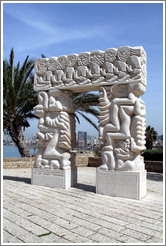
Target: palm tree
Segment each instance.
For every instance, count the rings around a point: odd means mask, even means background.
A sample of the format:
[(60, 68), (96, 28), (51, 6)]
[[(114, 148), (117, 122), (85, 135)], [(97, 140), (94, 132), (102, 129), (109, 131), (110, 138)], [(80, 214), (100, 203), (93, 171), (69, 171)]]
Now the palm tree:
[(31, 156), (30, 152), (24, 141), (23, 131), (25, 128), (30, 126), (27, 119), (30, 118), (36, 117), (32, 111), (33, 107), (37, 104), (37, 96), (33, 89), (33, 80), (32, 71), (34, 67), (34, 61), (29, 59), (29, 56), (27, 56), (22, 66), (20, 68), (20, 61), (15, 68), (14, 63), (14, 52), (12, 47), (10, 54), (9, 62), (6, 58), (3, 62), (3, 120), (4, 132), (7, 132), (11, 137), (13, 141), (17, 147), (20, 153), (21, 157), (27, 157)]
[(157, 138), (157, 133), (154, 129), (153, 127), (149, 126), (147, 127), (146, 128), (146, 135), (145, 133), (146, 137), (146, 148), (148, 149), (152, 149), (153, 145), (153, 140), (154, 142)]

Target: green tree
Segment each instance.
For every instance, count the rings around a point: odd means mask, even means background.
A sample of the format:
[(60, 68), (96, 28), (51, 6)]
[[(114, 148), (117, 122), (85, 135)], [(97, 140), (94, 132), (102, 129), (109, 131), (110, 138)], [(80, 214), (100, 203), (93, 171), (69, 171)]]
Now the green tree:
[(21, 67), (19, 61), (17, 65), (18, 66), (14, 66), (14, 51), (12, 47), (10, 54), (9, 61), (6, 58), (3, 62), (3, 120), (4, 132), (9, 134), (17, 147), (20, 153), (21, 157), (27, 157), (31, 156), (30, 152), (24, 140), (23, 131), (25, 128), (30, 126), (28, 122), (28, 118), (37, 117), (32, 113), (33, 108), (37, 103), (37, 96), (33, 89), (33, 80), (32, 71), (34, 67), (34, 61), (29, 59), (29, 56), (27, 56)]
[(153, 145), (153, 143), (157, 138), (157, 133), (154, 129), (153, 127), (149, 126), (147, 126), (146, 129), (146, 148), (148, 149), (152, 149)]

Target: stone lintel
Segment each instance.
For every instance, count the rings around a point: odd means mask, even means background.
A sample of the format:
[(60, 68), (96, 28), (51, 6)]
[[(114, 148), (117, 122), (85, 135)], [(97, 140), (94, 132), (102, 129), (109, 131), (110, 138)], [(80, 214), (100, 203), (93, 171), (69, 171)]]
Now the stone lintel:
[(110, 196), (127, 198), (139, 200), (146, 196), (146, 170), (140, 171), (140, 172), (120, 171), (105, 171), (98, 169), (97, 168), (96, 179), (96, 193)]
[(58, 57), (44, 58), (36, 59), (35, 63), (34, 84), (34, 90), (37, 92), (45, 90), (55, 89), (70, 90), (74, 92), (93, 91), (99, 89), (99, 86), (128, 83), (137, 83), (142, 82), (145, 88), (144, 91), (146, 90), (146, 54), (142, 46), (134, 47), (125, 46), (118, 49), (110, 48), (105, 51), (98, 50), (90, 52), (82, 52), (79, 54), (72, 54)]
[[(146, 89), (146, 84), (141, 81), (142, 80), (138, 81), (130, 80), (132, 81), (128, 81), (122, 82), (117, 81), (110, 83), (112, 82), (104, 82), (99, 84), (85, 85), (77, 85), (69, 86), (59, 87), (55, 87), (45, 88), (45, 91), (55, 91), (59, 90), (75, 92), (84, 92), (97, 91), (99, 90), (101, 86), (105, 86), (120, 85), (128, 85), (130, 83), (136, 83), (141, 86), (140, 94), (137, 96), (140, 96), (145, 93)], [(34, 87), (34, 91), (39, 92), (41, 91), (41, 89), (36, 87)]]

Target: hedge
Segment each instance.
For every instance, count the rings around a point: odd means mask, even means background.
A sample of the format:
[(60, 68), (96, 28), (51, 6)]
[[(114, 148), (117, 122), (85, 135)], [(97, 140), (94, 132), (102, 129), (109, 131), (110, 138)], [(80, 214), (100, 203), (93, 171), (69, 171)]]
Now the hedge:
[(160, 161), (163, 161), (163, 149), (156, 149), (152, 150), (146, 150), (142, 155), (144, 158), (144, 160)]

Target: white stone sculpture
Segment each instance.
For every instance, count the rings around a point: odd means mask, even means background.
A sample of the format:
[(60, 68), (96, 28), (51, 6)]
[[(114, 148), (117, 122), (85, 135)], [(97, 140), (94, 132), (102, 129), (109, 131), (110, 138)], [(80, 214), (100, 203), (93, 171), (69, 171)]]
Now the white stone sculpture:
[(117, 70), (113, 63), (115, 61), (117, 52), (117, 49), (111, 49), (113, 48), (106, 50), (105, 53), (105, 61), (103, 65), (103, 70), (102, 75), (104, 75), (107, 82), (112, 82), (117, 81), (118, 77), (117, 75), (118, 73), (118, 68)]
[(76, 84), (75, 79), (74, 81), (75, 73), (75, 67), (77, 60), (77, 54), (72, 54), (68, 56), (67, 57), (65, 72), (67, 81), (66, 84), (66, 86), (72, 86)]
[(118, 49), (117, 54), (117, 58), (114, 63), (115, 67), (117, 67), (118, 71), (118, 77), (119, 77), (118, 81), (121, 82), (127, 81), (130, 77), (130, 76), (128, 72), (130, 72), (130, 69), (128, 65), (127, 66), (127, 61), (130, 56), (130, 48), (128, 47), (122, 47)]
[(62, 62), (61, 64), (59, 61), (59, 59), (55, 58), (50, 58), (48, 62), (48, 70), (52, 71), (51, 81), (54, 88), (54, 86), (63, 86), (64, 84), (64, 82), (66, 78), (65, 77), (65, 73), (64, 75), (63, 68), (65, 67)]
[[(125, 170), (123, 171), (132, 170), (138, 171), (144, 169), (144, 164), (142, 159), (139, 154), (145, 149), (145, 120), (143, 117), (145, 114), (145, 106), (142, 100), (134, 95), (134, 91), (131, 91), (131, 88), (125, 85), (118, 86), (114, 85), (110, 87), (107, 87), (107, 91), (103, 86), (100, 93), (100, 102), (99, 106), (100, 110), (100, 114), (99, 118), (100, 126), (99, 133), (100, 131), (100, 139), (105, 142), (106, 142), (106, 146), (103, 148), (102, 153), (103, 163), (100, 167), (101, 169), (118, 170)], [(125, 143), (127, 142), (129, 147), (126, 148), (126, 153), (123, 142)], [(129, 96), (126, 99), (126, 94)], [(120, 97), (117, 97), (118, 93)]]
[[(110, 48), (105, 51), (97, 50), (90, 52), (83, 52), (79, 54), (75, 54), (65, 55), (58, 57), (45, 58), (36, 60), (35, 65), (34, 90), (38, 92), (38, 105), (33, 109), (39, 118), (39, 131), (37, 135), (39, 143), (39, 147), (34, 167), (33, 180), (37, 180), (40, 176), (40, 181), (33, 181), (42, 185), (43, 179), (47, 179), (44, 183), (54, 186), (55, 170), (57, 170), (56, 185), (59, 179), (61, 180), (61, 185), (57, 187), (71, 187), (73, 177), (77, 177), (74, 171), (75, 155), (72, 151), (75, 145), (75, 129), (74, 108), (72, 98), (72, 92), (78, 92), (98, 90), (100, 94), (99, 99), (99, 138), (105, 145), (102, 150), (102, 164), (99, 168), (97, 174), (97, 192), (103, 194), (119, 195), (127, 194), (128, 186), (121, 183), (121, 193), (118, 187), (116, 193), (104, 188), (105, 186), (112, 185), (114, 181), (109, 181), (109, 176), (116, 180), (117, 176), (125, 181), (128, 174), (136, 183), (134, 190), (130, 189), (131, 195), (124, 195), (127, 197), (136, 198), (145, 196), (145, 181), (146, 177), (143, 157), (140, 155), (145, 149), (145, 136), (146, 122), (144, 118), (146, 112), (144, 102), (139, 97), (146, 91), (146, 54), (142, 46), (134, 47), (125, 46), (118, 49), (114, 48)], [(36, 170), (47, 170), (47, 173), (41, 173)], [(49, 182), (48, 173), (53, 176)], [(63, 175), (59, 170), (64, 170)], [(67, 180), (66, 175), (71, 176)], [(105, 182), (103, 186), (99, 183)], [(141, 186), (141, 179), (144, 185)], [(115, 180), (114, 185), (118, 185)], [(64, 178), (60, 178), (61, 174)]]
[(47, 70), (48, 64), (48, 59), (44, 58), (43, 59), (39, 59), (37, 63), (35, 65), (36, 73), (36, 77), (35, 84), (37, 89), (38, 87), (38, 91), (39, 90), (49, 89), (51, 86), (51, 82), (50, 80), (52, 72)]
[(72, 148), (74, 144), (75, 140), (75, 132), (71, 132), (72, 126), (75, 122), (74, 123), (73, 114), (74, 110), (73, 105), (71, 92), (58, 91), (40, 92), (38, 95), (38, 99), (39, 103), (34, 109), (37, 116), (40, 117), (39, 124), (38, 126), (40, 130), (37, 135), (39, 142), (39, 147), (36, 159), (35, 167), (48, 168), (56, 169), (57, 168), (65, 169), (66, 167), (70, 166), (70, 152), (69, 152)]
[(92, 79), (92, 83), (95, 84), (96, 84), (100, 83), (104, 81), (104, 78), (101, 73), (101, 66), (103, 65), (104, 61), (104, 55), (105, 55), (103, 51), (97, 50), (92, 52), (91, 51), (90, 58), (90, 62), (89, 66), (91, 70), (92, 75), (93, 75)]
[(64, 55), (57, 58), (53, 57), (49, 59), (45, 58), (36, 60), (35, 65), (34, 90), (36, 91), (58, 89), (77, 91), (81, 90), (85, 91), (89, 91), (98, 90), (101, 85), (109, 85), (134, 82), (139, 83), (142, 88), (138, 90), (139, 96), (145, 92), (146, 82), (146, 53), (142, 47), (127, 47), (120, 47), (119, 49), (111, 48), (105, 51), (98, 50), (90, 52), (83, 52), (77, 55), (77, 54)]
[(83, 52), (79, 54), (78, 57), (77, 63), (78, 65), (76, 68), (76, 73), (75, 78), (76, 82), (80, 85), (86, 85), (92, 82), (91, 81), (90, 79), (94, 77), (93, 76), (88, 68), (88, 66), (90, 62), (90, 53), (88, 52)]

